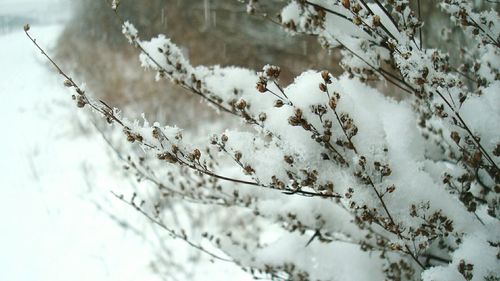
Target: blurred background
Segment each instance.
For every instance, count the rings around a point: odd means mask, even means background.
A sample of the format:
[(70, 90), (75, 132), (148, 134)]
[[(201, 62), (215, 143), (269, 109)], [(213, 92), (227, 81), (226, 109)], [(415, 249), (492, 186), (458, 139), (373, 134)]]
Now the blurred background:
[[(230, 0), (147, 0), (141, 1), (121, 0), (120, 12), (124, 19), (130, 20), (138, 29), (141, 38), (148, 39), (159, 34), (165, 34), (184, 50), (193, 65), (236, 65), (258, 70), (267, 64), (277, 64), (283, 69), (282, 82), (288, 84), (305, 69), (314, 68), (332, 68), (335, 57), (322, 50), (313, 37), (308, 38), (301, 36), (293, 37), (286, 34), (279, 26), (260, 16), (251, 16), (246, 13), (244, 4)], [(119, 107), (125, 107), (129, 110), (155, 112), (157, 119), (162, 122), (168, 120), (170, 124), (176, 124), (184, 128), (192, 128), (194, 116), (184, 116), (190, 112), (206, 118), (213, 118), (211, 110), (193, 110), (186, 113), (185, 108), (200, 108), (199, 99), (164, 81), (155, 84), (153, 73), (141, 71), (136, 50), (130, 46), (122, 35), (119, 21), (109, 7), (109, 1), (80, 0), (75, 2), (74, 15), (67, 24), (57, 44), (57, 56), (78, 75), (82, 77), (95, 92), (105, 95), (106, 100)], [(278, 14), (281, 1), (265, 1), (266, 9)]]

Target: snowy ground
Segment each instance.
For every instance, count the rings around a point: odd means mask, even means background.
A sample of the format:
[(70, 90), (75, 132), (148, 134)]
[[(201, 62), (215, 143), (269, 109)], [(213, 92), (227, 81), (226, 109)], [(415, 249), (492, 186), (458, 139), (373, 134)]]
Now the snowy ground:
[[(60, 79), (49, 67), (21, 30), (0, 36), (0, 113), (2, 124), (2, 136), (0, 148), (0, 192), (2, 200), (0, 207), (0, 281), (31, 280), (158, 280), (148, 267), (152, 252), (140, 238), (131, 233), (126, 232), (97, 209), (92, 202), (96, 188), (102, 196), (109, 196), (109, 189), (116, 189), (119, 183), (107, 175), (108, 163), (105, 144), (98, 136), (80, 136), (75, 133), (73, 120), (76, 110), (74, 106), (66, 106), (70, 101), (67, 91), (61, 86)], [(33, 26), (32, 31), (41, 45), (52, 46), (62, 26)], [(111, 204), (122, 204), (111, 200)]]

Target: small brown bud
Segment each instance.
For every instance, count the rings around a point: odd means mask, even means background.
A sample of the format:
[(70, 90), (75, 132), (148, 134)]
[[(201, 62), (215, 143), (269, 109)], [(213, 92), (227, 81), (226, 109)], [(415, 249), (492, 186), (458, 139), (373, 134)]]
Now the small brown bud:
[(242, 157), (242, 153), (240, 151), (236, 151), (234, 155), (234, 156), (237, 161), (241, 161), (240, 160)]
[(201, 153), (199, 149), (194, 149), (192, 153), (192, 154), (194, 158), (195, 159), (199, 160), (201, 156)]
[(254, 169), (249, 165), (246, 165), (244, 168), (244, 170), (245, 174), (249, 175), (253, 173), (254, 173)]
[(343, 8), (349, 9), (350, 7), (350, 0), (342, 0), (342, 5), (345, 7)]
[(420, 86), (424, 84), (425, 84), (425, 79), (420, 77), (416, 78), (415, 79), (415, 83)]
[(155, 126), (153, 129), (152, 134), (153, 138), (158, 139), (160, 138), (160, 130), (159, 128)]
[(237, 109), (242, 110), (244, 110), (247, 106), (247, 104), (245, 100), (241, 99), (238, 101), (237, 101), (235, 105)]
[(333, 110), (335, 110), (337, 105), (337, 101), (336, 99), (332, 97), (331, 99), (330, 97), (329, 104), (330, 108)]
[(132, 134), (128, 134), (127, 137), (127, 141), (132, 142), (132, 144), (135, 140), (134, 136)]
[(493, 155), (497, 156), (498, 158), (500, 155), (500, 143), (498, 143), (493, 151)]
[(279, 77), (281, 69), (277, 66), (271, 66), (266, 69), (266, 75), (270, 77), (277, 78)]
[(325, 84), (324, 83), (320, 83), (319, 85), (319, 89), (323, 92), (326, 92), (327, 90), (327, 88)]
[(323, 70), (321, 73), (321, 75), (323, 79), (325, 82), (329, 80), (330, 80), (329, 72), (327, 70)]
[(376, 15), (374, 15), (372, 21), (374, 26), (376, 27), (381, 25), (381, 21), (380, 16)]
[(301, 125), (301, 119), (296, 117), (297, 116), (291, 116), (290, 118), (289, 116), (288, 123), (292, 126), (297, 126)]
[(282, 100), (276, 100), (274, 104), (274, 108), (275, 107), (279, 108), (283, 106), (284, 104)]
[(166, 160), (168, 162), (173, 164), (177, 162), (177, 157), (173, 155), (172, 154), (167, 152), (167, 153), (160, 154), (158, 157), (160, 160)]
[(82, 108), (86, 105), (86, 101), (83, 99), (81, 95), (80, 94), (77, 98), (77, 107)]
[(360, 17), (359, 16), (355, 16), (357, 17), (354, 17), (352, 21), (354, 24), (359, 26), (360, 24), (361, 26), (362, 21)]
[(300, 119), (301, 119), (302, 115), (302, 110), (299, 108), (295, 108), (294, 111), (295, 116)]
[(29, 24), (25, 24), (24, 27), (24, 31), (26, 32), (30, 30), (30, 25)]
[(391, 175), (392, 171), (388, 166), (384, 166), (381, 168), (381, 172), (382, 176), (387, 176)]
[(426, 67), (425, 66), (422, 70), (422, 78), (426, 79), (429, 73), (429, 69)]
[(73, 83), (69, 80), (68, 79), (64, 81), (64, 86), (67, 87), (72, 87), (73, 85)]
[(479, 151), (475, 152), (471, 159), (471, 165), (474, 167), (478, 167), (481, 161), (482, 155), (483, 154)]
[(390, 246), (391, 250), (398, 251), (402, 250), (402, 246), (396, 243), (391, 243)]
[(358, 3), (357, 3), (353, 5), (352, 10), (356, 15), (362, 8), (360, 4)]
[(260, 113), (258, 117), (260, 119), (258, 120), (262, 122), (264, 121), (268, 118), (267, 117), (266, 113), (262, 112), (263, 113)]
[(461, 138), (458, 133), (459, 132), (453, 131), (450, 136), (454, 142), (458, 145), (460, 142)]
[(293, 164), (294, 160), (293, 160), (292, 156), (285, 155), (284, 157), (284, 161), (289, 164)]
[(172, 153), (177, 154), (177, 153), (179, 150), (179, 149), (174, 143), (171, 147)]
[(265, 93), (267, 90), (266, 84), (262, 82), (258, 82), (256, 87), (259, 92), (261, 93)]
[(221, 137), (222, 142), (224, 143), (228, 141), (228, 138), (226, 134), (223, 134)]

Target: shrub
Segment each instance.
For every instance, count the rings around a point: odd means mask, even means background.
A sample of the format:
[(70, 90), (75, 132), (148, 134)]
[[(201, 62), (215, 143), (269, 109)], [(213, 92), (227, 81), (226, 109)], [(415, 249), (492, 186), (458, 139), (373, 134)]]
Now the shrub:
[[(164, 34), (145, 41), (131, 22), (122, 21), (123, 33), (131, 45), (139, 49), (142, 67), (155, 71), (157, 80), (166, 79), (200, 97), (223, 118), (241, 119), (240, 127), (214, 132), (202, 146), (199, 140), (186, 138), (180, 128), (142, 121), (130, 121), (122, 117), (119, 110), (89, 96), (68, 76), (62, 72), (78, 106), (91, 108), (122, 131), (127, 141), (144, 149), (138, 157), (128, 157), (128, 167), (140, 178), (153, 182), (160, 196), (141, 201), (136, 193), (130, 199), (117, 195), (170, 234), (213, 258), (231, 262), (259, 277), (288, 280), (498, 280), (500, 276), (500, 129), (500, 81), (500, 23), (494, 9), (477, 12), (470, 1), (452, 0), (437, 1), (436, 5), (464, 35), (469, 41), (461, 45), (446, 44), (440, 49), (423, 45), (423, 36), (440, 32), (435, 26), (425, 26), (420, 13), (420, 1), (319, 1), (295, 0), (284, 5), (277, 19), (269, 18), (292, 34), (308, 34), (317, 37), (324, 49), (341, 49), (343, 74), (335, 77), (328, 71), (305, 71), (286, 87), (280, 81), (281, 67), (266, 64), (260, 72), (238, 67), (193, 66), (178, 46)], [(161, 219), (165, 199), (214, 206), (226, 213), (227, 221), (199, 235), (171, 227)], [(250, 15), (268, 17), (266, 6), (252, 0), (246, 4)], [(210, 241), (218, 250), (201, 246), (204, 240)], [(119, 19), (119, 1), (113, 1), (113, 7)], [(391, 98), (395, 93), (403, 95), (399, 102)]]

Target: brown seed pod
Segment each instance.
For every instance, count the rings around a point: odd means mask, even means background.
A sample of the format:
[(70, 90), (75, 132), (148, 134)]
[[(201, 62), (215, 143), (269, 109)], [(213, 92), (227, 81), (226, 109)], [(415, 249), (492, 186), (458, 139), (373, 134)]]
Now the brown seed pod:
[(240, 161), (242, 157), (242, 153), (240, 151), (236, 151), (234, 155), (235, 159), (238, 161)]
[(327, 88), (325, 84), (324, 83), (320, 83), (319, 85), (319, 89), (323, 92), (326, 92), (327, 90)]
[(350, 9), (350, 0), (342, 0), (342, 5), (345, 7), (343, 8)]
[(266, 84), (262, 82), (258, 82), (256, 86), (256, 89), (261, 93), (263, 93), (267, 91), (267, 89)]
[(337, 105), (337, 101), (336, 99), (332, 97), (331, 99), (330, 97), (329, 104), (330, 108), (333, 110), (335, 110)]
[(242, 110), (244, 110), (247, 106), (247, 104), (245, 100), (241, 99), (238, 101), (237, 101), (235, 105), (237, 109)]
[(330, 73), (326, 70), (323, 70), (321, 73), (321, 75), (324, 81), (328, 81), (330, 79), (329, 74)]
[(284, 104), (282, 100), (276, 100), (274, 104), (274, 108), (275, 107), (279, 108), (283, 106)]

